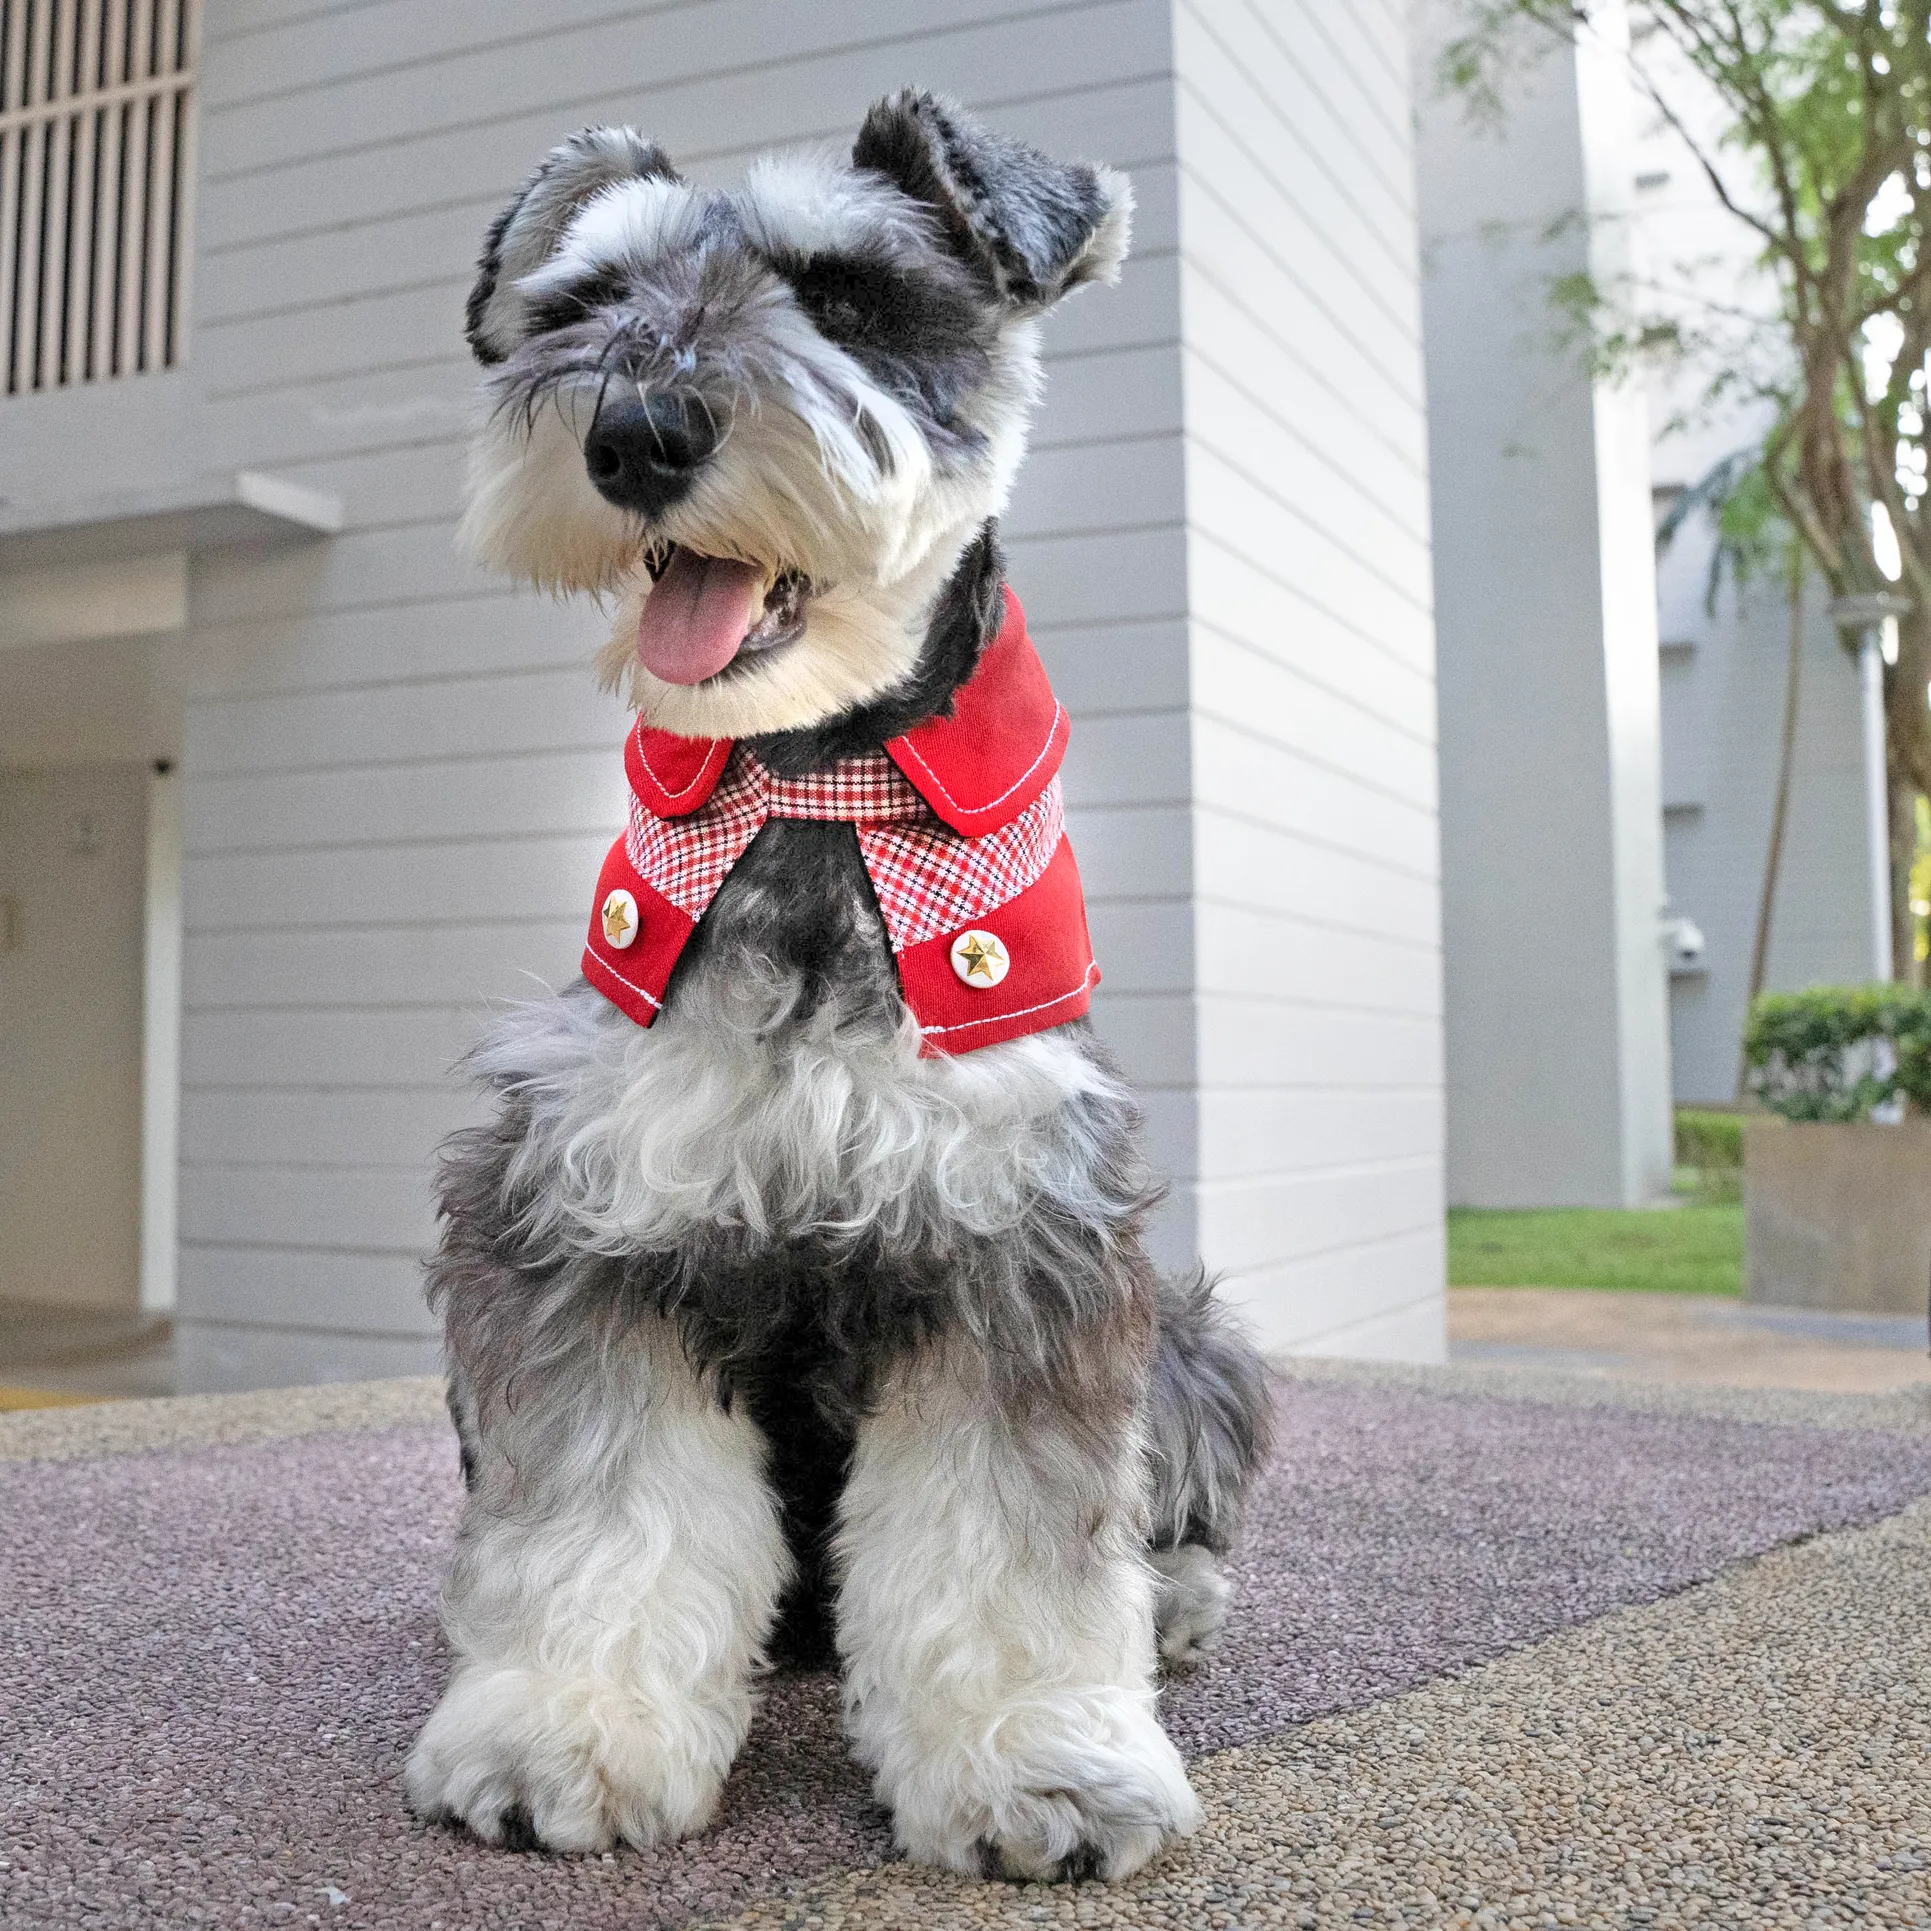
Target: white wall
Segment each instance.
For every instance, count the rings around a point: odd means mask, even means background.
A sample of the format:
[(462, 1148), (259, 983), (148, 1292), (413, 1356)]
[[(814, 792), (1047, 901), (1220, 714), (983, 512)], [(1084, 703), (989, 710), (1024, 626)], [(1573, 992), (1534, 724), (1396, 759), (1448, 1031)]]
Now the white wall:
[(1186, 544), (1198, 1145), (1190, 1192), (1200, 1252), (1270, 1343), (1307, 1351), (1437, 1358), (1443, 1353), (1441, 998), (1432, 589), (1408, 54), (1400, 7), (1301, 0), (1182, 0), (1175, 13), (1187, 507)]
[(1564, 52), (1521, 79), (1501, 133), (1470, 130), (1455, 103), (1426, 101), (1419, 140), (1439, 653), (1446, 975), (1449, 1199), (1479, 1206), (1631, 1205), (1667, 1191), (1670, 1174), (1668, 1031), (1659, 921), (1663, 895), (1657, 646), (1644, 397), (1590, 380), (1577, 355), (1556, 345), (1548, 281), (1586, 267), (1605, 280), (1621, 268), (1632, 104), (1605, 55)]
[(146, 773), (138, 764), (80, 764), (51, 769), (0, 771), (0, 900), (9, 903), (0, 938), (0, 1300), (132, 1310), (138, 1303), (140, 1270), (142, 1010)]
[[(349, 526), (313, 549), (198, 558), (192, 574), (183, 774), (186, 855), (179, 1352), (190, 1386), (412, 1370), (436, 1355), (419, 1288), (434, 1143), (471, 1108), (450, 1071), (495, 999), (569, 977), (581, 942), (582, 892), (620, 818), (619, 717), (587, 675), (600, 620), (484, 580), (449, 549), (475, 380), (459, 324), (481, 230), (546, 146), (585, 121), (634, 120), (704, 179), (776, 140), (848, 139), (870, 100), (911, 80), (955, 93), (1001, 127), (1130, 169), (1140, 200), (1135, 255), (1119, 290), (1085, 294), (1049, 325), (1049, 397), (1007, 527), (1013, 577), (1076, 727), (1066, 787), (1104, 969), (1098, 1019), (1148, 1098), (1155, 1157), (1183, 1183), (1158, 1239), (1172, 1260), (1205, 1250), (1276, 1344), (1439, 1351), (1438, 1061), (1425, 504), (1404, 49), (1392, 3), (1111, 0), (1017, 12), (995, 0), (851, 0), (643, 6), (382, 0), (347, 11), (280, 0), (210, 0), (206, 13), (191, 389), (142, 387), (141, 462), (266, 470), (341, 494)], [(42, 475), (59, 490), (61, 411), (35, 407)], [(74, 448), (112, 422), (96, 394)]]

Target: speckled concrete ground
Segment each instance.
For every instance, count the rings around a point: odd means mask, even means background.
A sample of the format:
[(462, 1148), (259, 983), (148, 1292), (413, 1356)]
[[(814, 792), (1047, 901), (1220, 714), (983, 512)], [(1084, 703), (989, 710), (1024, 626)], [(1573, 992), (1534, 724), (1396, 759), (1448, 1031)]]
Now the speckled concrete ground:
[(1931, 1916), (1931, 1505), (1920, 1503), (1889, 1523), (1777, 1550), (1675, 1598), (1603, 1618), (1445, 1682), (1196, 1764), (1208, 1821), (1184, 1849), (1124, 1885), (1058, 1890), (973, 1884), (897, 1865), (846, 1875), (723, 1921), (738, 1931), (968, 1931), (1047, 1925), (1110, 1927), (1280, 1926), (1687, 1927), (1928, 1926)]
[(1754, 1306), (1723, 1297), (1616, 1291), (1511, 1287), (1451, 1289), (1447, 1324), (1453, 1361), (1710, 1386), (1801, 1389), (1858, 1394), (1931, 1387), (1931, 1356), (1925, 1316), (1856, 1315)]
[(396, 1801), (395, 1765), (437, 1686), (433, 1583), (456, 1496), (433, 1381), (0, 1416), (0, 1736), (0, 1924), (14, 1925), (669, 1926), (1100, 1924), (1931, 1924), (1924, 1851), (1931, 1838), (1931, 1504), (1931, 1399), (1725, 1391), (1483, 1371), (1301, 1364), (1286, 1390), (1287, 1450), (1257, 1509), (1227, 1653), (1165, 1704), (1209, 1805), (1201, 1836), (1130, 1886), (1043, 1890), (952, 1882), (887, 1863), (882, 1824), (838, 1743), (830, 1683), (809, 1677), (775, 1683), (718, 1830), (676, 1851), (585, 1860), (515, 1857), (415, 1824)]

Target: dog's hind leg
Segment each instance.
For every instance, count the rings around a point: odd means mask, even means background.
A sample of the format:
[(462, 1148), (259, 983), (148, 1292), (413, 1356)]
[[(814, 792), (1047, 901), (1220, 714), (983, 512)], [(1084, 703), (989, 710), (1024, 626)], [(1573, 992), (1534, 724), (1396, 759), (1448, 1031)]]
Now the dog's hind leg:
[(1207, 1277), (1199, 1274), (1162, 1280), (1157, 1300), (1158, 1339), (1148, 1400), (1147, 1427), (1152, 1493), (1150, 1556), (1157, 1576), (1156, 1619), (1161, 1656), (1168, 1664), (1185, 1665), (1205, 1655), (1219, 1640), (1231, 1591), (1218, 1567), (1237, 1531), (1250, 1480), (1272, 1446), (1273, 1410), (1265, 1370), (1256, 1350), (1215, 1302)]
[(470, 1490), (443, 1608), (454, 1664), (448, 1689), (417, 1740), (405, 1773), (410, 1800), (423, 1815), (460, 1820), (486, 1839), (577, 1851), (657, 1842), (694, 1832), (708, 1820), (751, 1717), (751, 1683), (789, 1567), (776, 1504), (765, 1479), (766, 1443), (741, 1406), (727, 1411), (710, 1379), (694, 1370), (672, 1323), (635, 1307), (614, 1264), (587, 1259), (546, 1267), (517, 1266), (504, 1180), (520, 1131), (515, 1116), (457, 1138), (443, 1171), (444, 1241), (431, 1270), (432, 1297), (445, 1313), (452, 1396)]
[(845, 1662), (847, 1723), (908, 1856), (960, 1871), (1020, 1878), (1124, 1877), (1198, 1822), (1200, 1811), (1177, 1753), (1155, 1719), (1152, 1579), (1144, 1559), (1144, 1451), (1138, 1416), (1142, 1371), (1130, 1360), (1109, 1377), (1103, 1359), (1116, 1338), (1096, 1333), (1084, 1400), (1059, 1385), (994, 1391), (983, 1355), (960, 1336), (932, 1344), (889, 1377), (860, 1431), (841, 1507), (838, 1642)]

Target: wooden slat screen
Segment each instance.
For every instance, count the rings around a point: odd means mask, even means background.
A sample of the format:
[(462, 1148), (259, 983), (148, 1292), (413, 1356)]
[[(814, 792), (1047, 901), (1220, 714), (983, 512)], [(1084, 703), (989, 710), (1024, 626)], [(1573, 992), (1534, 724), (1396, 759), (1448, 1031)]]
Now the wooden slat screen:
[(183, 359), (194, 165), (194, 69), (198, 0), (0, 0), (0, 393), (20, 394), (177, 366)]

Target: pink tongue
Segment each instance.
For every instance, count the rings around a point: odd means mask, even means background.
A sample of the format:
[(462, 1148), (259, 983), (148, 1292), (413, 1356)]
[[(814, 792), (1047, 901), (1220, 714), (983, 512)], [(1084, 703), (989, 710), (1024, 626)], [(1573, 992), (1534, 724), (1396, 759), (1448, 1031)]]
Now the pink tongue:
[(641, 662), (654, 675), (667, 682), (692, 686), (718, 673), (732, 660), (742, 641), (761, 615), (765, 575), (757, 566), (733, 560), (705, 558), (679, 546), (653, 586), (642, 608), (636, 647)]

